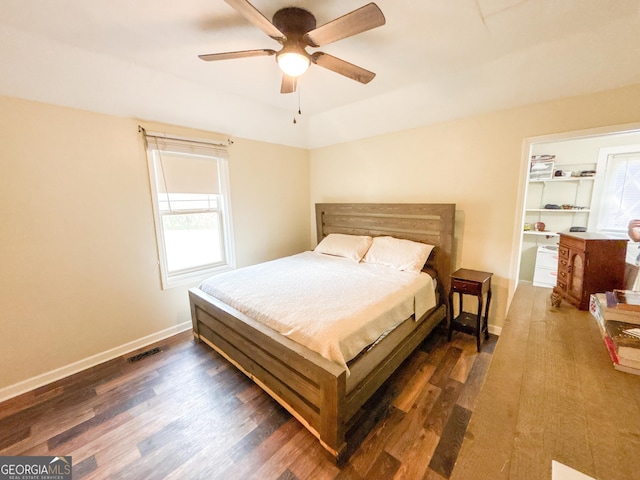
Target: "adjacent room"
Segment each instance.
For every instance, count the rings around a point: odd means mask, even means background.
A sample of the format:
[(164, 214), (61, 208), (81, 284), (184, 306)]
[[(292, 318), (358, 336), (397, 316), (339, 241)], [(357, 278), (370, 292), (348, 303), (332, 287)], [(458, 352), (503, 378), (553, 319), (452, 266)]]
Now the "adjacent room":
[[(640, 468), (640, 376), (614, 369), (588, 301), (603, 284), (574, 302), (555, 277), (564, 272), (554, 256), (567, 234), (608, 235), (625, 249), (615, 288), (640, 290), (638, 246), (626, 224), (640, 217), (639, 179), (632, 172), (620, 187), (612, 186), (610, 165), (640, 164), (640, 3), (635, 0), (435, 0), (431, 1), (189, 0), (170, 2), (0, 0), (0, 266), (0, 456), (71, 456), (75, 478), (394, 478), (398, 479), (561, 478), (571, 468), (591, 478), (628, 479)], [(240, 271), (241, 298), (275, 297), (286, 288), (310, 291), (314, 301), (284, 302), (292, 318), (315, 313), (357, 283), (337, 268), (342, 258), (412, 292), (429, 290), (434, 302), (423, 306), (416, 292), (395, 320), (385, 311), (375, 332), (366, 323), (366, 339), (343, 356), (344, 338), (330, 344), (323, 331), (308, 327), (305, 333), (315, 350), (290, 328), (254, 320), (263, 313), (242, 310), (216, 283)], [(334, 264), (312, 263), (300, 275), (265, 268), (275, 261), (323, 256)], [(376, 289), (368, 285), (335, 310), (366, 304)], [(471, 326), (451, 329), (451, 319), (470, 310)], [(302, 61), (302, 73), (286, 70), (287, 55)], [(407, 275), (422, 278), (429, 286), (408, 282)]]

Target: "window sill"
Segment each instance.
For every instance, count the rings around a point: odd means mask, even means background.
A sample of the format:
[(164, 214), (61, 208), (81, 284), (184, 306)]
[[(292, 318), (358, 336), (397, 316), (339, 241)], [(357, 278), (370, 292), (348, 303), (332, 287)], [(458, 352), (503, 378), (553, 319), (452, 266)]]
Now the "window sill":
[(230, 265), (226, 265), (195, 272), (191, 272), (183, 274), (173, 275), (167, 278), (163, 275), (162, 278), (162, 290), (167, 290), (172, 288), (188, 286), (190, 287), (212, 276), (232, 270), (235, 268)]

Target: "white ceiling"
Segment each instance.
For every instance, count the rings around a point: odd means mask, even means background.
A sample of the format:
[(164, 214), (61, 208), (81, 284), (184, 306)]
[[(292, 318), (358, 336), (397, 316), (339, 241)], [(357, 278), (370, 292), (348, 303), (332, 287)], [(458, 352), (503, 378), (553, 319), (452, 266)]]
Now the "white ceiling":
[[(215, 131), (234, 136), (302, 147), (313, 148), (510, 107), (640, 83), (640, 0), (375, 0), (386, 17), (386, 25), (318, 49), (378, 73), (373, 81), (366, 86), (314, 65), (300, 80), (299, 94), (280, 95), (280, 75), (273, 56), (210, 62), (199, 61), (198, 54), (261, 48), (279, 49), (279, 45), (221, 0), (0, 0), (0, 94), (100, 112)], [(366, 4), (367, 0), (252, 0), (252, 4), (269, 19), (278, 8), (296, 6), (312, 11), (320, 25)], [(303, 113), (293, 123), (299, 102)]]

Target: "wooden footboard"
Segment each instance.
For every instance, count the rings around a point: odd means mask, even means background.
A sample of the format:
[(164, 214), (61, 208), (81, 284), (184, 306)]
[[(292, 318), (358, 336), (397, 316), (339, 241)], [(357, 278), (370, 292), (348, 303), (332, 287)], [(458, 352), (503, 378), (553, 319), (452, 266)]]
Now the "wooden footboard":
[(208, 344), (240, 369), (283, 406), (312, 432), (334, 456), (339, 457), (346, 445), (344, 428), (345, 394), (346, 371), (332, 362), (292, 341), (218, 300), (197, 289), (190, 289), (189, 294), (190, 298), (194, 335)]
[(189, 291), (194, 335), (209, 345), (246, 374), (285, 408), (319, 439), (322, 444), (339, 463), (347, 449), (347, 433), (357, 412), (362, 406), (446, 315), (445, 307), (441, 306), (434, 311), (368, 375), (346, 396), (346, 371), (338, 365), (294, 342), (195, 287)]

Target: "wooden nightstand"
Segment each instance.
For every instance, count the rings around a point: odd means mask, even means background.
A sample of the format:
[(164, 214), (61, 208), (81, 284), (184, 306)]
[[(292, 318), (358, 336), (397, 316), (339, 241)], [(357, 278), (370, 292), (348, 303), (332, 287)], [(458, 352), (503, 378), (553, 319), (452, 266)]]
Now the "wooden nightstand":
[[(449, 333), (448, 337), (450, 341), (454, 329), (468, 333), (475, 334), (477, 339), (477, 349), (479, 353), (481, 349), (481, 334), (484, 330), (485, 336), (485, 340), (489, 338), (487, 323), (488, 323), (488, 315), (491, 297), (491, 281), (492, 273), (465, 269), (459, 269), (451, 275), (451, 285), (449, 295)], [(478, 299), (477, 313), (474, 314), (463, 311), (463, 295), (475, 295)], [(454, 293), (458, 293), (459, 301), (459, 314), (454, 319), (453, 312), (453, 301)], [(487, 298), (484, 308), (484, 320), (482, 314), (485, 293)]]

